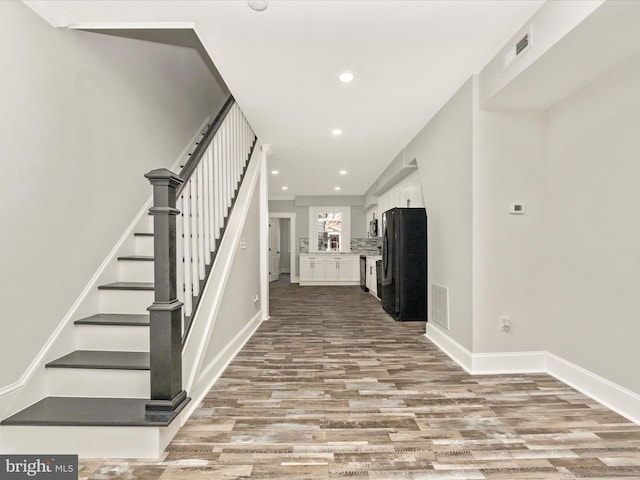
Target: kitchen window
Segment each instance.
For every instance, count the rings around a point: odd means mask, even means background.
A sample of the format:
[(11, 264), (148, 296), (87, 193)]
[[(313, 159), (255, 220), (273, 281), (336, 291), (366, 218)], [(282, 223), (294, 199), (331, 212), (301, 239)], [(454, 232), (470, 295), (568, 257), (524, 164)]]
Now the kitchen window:
[(310, 252), (350, 252), (350, 207), (332, 207), (309, 207), (309, 237), (310, 241), (309, 248)]

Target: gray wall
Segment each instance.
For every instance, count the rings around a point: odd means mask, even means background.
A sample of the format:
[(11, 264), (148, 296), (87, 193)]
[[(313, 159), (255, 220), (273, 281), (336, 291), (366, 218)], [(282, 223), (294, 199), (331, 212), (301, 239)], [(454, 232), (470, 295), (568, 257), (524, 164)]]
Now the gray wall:
[(471, 351), (472, 345), (472, 199), (473, 151), (473, 85), (470, 79), (406, 147), (406, 157), (417, 159), (425, 206), (428, 213), (429, 245), (428, 252), (428, 281), (449, 288), (450, 302), (450, 337)]
[(640, 224), (636, 210), (640, 202), (640, 137), (637, 132), (640, 121), (640, 54), (603, 78), (570, 97), (549, 111), (548, 124), (548, 153), (545, 196), (547, 201), (544, 229), (547, 239), (545, 243), (546, 266), (542, 278), (546, 293), (545, 312), (548, 328), (549, 351), (640, 394), (640, 350), (637, 345), (640, 334), (640, 294)]
[[(429, 213), (429, 281), (450, 288), (450, 337), (472, 353), (547, 351), (634, 392), (640, 392), (640, 379), (634, 366), (640, 365), (640, 354), (636, 344), (640, 334), (638, 286), (640, 282), (640, 228), (634, 208), (640, 203), (640, 171), (638, 126), (640, 122), (640, 54), (546, 111), (478, 109), (472, 77), (406, 148), (407, 154), (417, 158), (426, 207)], [(499, 316), (508, 315), (513, 323), (511, 333), (499, 332)], [(509, 203), (525, 203), (525, 215), (509, 215)]]
[(216, 357), (253, 318), (260, 310), (261, 302), (254, 303), (253, 298), (260, 293), (260, 188), (259, 181), (252, 198), (250, 207), (241, 236), (241, 241), (246, 245), (246, 249), (239, 248), (236, 253), (230, 275), (221, 300), (220, 310), (215, 320), (213, 333), (205, 357), (205, 365), (210, 364)]
[(51, 27), (21, 2), (0, 2), (0, 64), (2, 71), (0, 143), (3, 147), (1, 162), (4, 179), (0, 216), (3, 224), (0, 230), (0, 269), (3, 273), (0, 302), (7, 307), (2, 321), (0, 389), (17, 381), (43, 346), (116, 242), (150, 195), (150, 188), (143, 174), (155, 167), (172, 166), (206, 117), (216, 113), (225, 97), (196, 51), (190, 49)]

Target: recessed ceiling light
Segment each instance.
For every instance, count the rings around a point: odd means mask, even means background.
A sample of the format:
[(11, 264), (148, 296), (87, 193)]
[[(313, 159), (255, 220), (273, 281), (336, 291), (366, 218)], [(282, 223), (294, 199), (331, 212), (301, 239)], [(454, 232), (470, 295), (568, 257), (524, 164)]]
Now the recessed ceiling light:
[(256, 11), (263, 11), (267, 9), (268, 5), (268, 0), (248, 0), (247, 2), (250, 8)]
[(288, 190), (288, 187), (287, 186), (283, 186), (282, 189), (283, 190)]
[(278, 175), (279, 173), (279, 171), (277, 170), (273, 170), (270, 172), (274, 175)]
[(343, 131), (341, 129), (335, 128), (337, 129), (333, 129), (331, 133), (335, 136), (339, 136), (342, 135)]
[(340, 186), (336, 186), (335, 185), (334, 190), (339, 191), (337, 190), (341, 190), (341, 187)]
[(346, 175), (347, 173), (347, 171), (345, 170), (341, 170), (338, 172), (342, 175)]
[(354, 80), (354, 75), (352, 72), (346, 71), (344, 72), (342, 72), (339, 76), (339, 80), (344, 83), (348, 83)]

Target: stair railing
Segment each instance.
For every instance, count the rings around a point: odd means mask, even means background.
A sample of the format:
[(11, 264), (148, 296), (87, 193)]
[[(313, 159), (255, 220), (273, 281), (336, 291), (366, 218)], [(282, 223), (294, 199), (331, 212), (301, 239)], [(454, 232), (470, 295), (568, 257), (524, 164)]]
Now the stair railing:
[(147, 409), (149, 414), (177, 413), (188, 401), (182, 386), (182, 346), (188, 335), (199, 302), (230, 214), (256, 142), (256, 136), (234, 99), (230, 97), (195, 149), (178, 176), (167, 169), (156, 169), (145, 175), (153, 186), (153, 205), (149, 211), (154, 217), (154, 276), (155, 288), (154, 303), (150, 307), (150, 369), (151, 391)]

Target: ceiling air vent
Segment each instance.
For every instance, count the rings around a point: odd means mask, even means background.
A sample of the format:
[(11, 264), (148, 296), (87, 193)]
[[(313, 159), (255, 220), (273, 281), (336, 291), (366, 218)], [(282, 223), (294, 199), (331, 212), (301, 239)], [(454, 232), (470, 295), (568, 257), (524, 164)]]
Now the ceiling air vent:
[(531, 30), (530, 30), (522, 36), (506, 53), (504, 59), (504, 66), (503, 70), (505, 70), (511, 65), (520, 57), (527, 52), (531, 44)]

